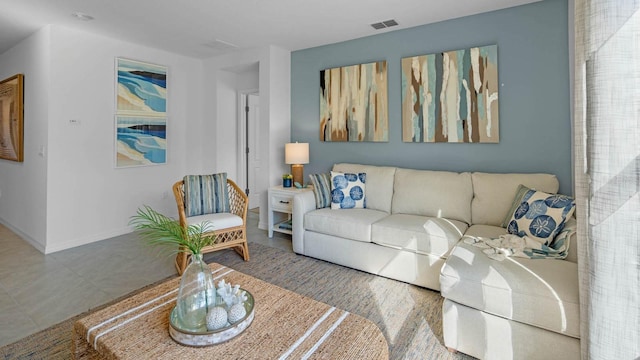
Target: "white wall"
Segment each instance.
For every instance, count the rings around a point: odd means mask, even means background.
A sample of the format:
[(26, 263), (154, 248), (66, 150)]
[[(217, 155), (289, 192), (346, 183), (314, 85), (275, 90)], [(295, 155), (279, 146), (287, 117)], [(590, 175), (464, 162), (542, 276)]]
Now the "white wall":
[[(199, 172), (202, 166), (201, 158), (188, 155), (201, 150), (203, 103), (203, 64), (200, 60), (63, 27), (48, 26), (0, 56), (0, 73), (4, 78), (17, 73), (25, 73), (25, 163), (0, 162), (0, 220), (43, 252), (48, 253), (130, 232), (129, 219), (143, 203), (172, 216), (176, 216), (175, 203), (170, 186), (187, 172)], [(114, 165), (115, 61), (115, 57), (124, 57), (168, 66), (168, 94), (167, 165), (116, 169)], [(45, 149), (45, 157), (37, 156), (41, 147)], [(78, 120), (80, 125), (71, 126), (69, 120)]]
[(238, 113), (238, 95), (239, 91), (251, 89), (257, 90), (259, 87), (259, 72), (257, 67), (245, 67), (246, 71), (237, 68), (231, 69), (221, 69), (217, 70), (217, 77), (215, 103), (217, 104), (216, 109), (216, 118), (210, 120), (215, 121), (216, 127), (215, 133), (224, 135), (218, 138), (218, 142), (217, 149), (215, 153), (215, 172), (227, 172), (230, 178), (239, 183), (240, 173), (244, 173), (238, 167), (242, 155), (238, 153), (238, 144), (239, 138), (237, 135), (240, 130), (239, 122), (241, 114)]
[[(25, 74), (25, 163), (0, 161), (0, 221), (46, 254), (130, 232), (129, 219), (141, 205), (146, 204), (170, 216), (177, 216), (171, 185), (186, 174), (226, 171), (235, 176), (237, 169), (237, 90), (252, 86), (257, 87), (261, 95), (260, 118), (271, 123), (261, 150), (269, 163), (264, 165), (264, 174), (260, 174), (265, 189), (279, 182), (280, 176), (286, 169), (283, 160), (282, 149), (290, 134), (290, 65), (289, 52), (275, 47), (249, 50), (203, 61), (115, 39), (58, 26), (48, 26), (0, 56), (0, 75), (4, 78), (20, 73)], [(115, 169), (115, 57), (122, 57), (168, 66), (168, 81), (167, 165)], [(259, 63), (259, 76), (253, 65), (247, 73), (238, 74), (228, 71), (233, 66)], [(266, 227), (266, 212), (261, 212), (261, 227)], [(266, 208), (266, 194), (261, 195), (261, 207)], [(43, 157), (37, 154), (41, 148), (45, 150)]]
[[(260, 151), (266, 161), (261, 167), (263, 172), (257, 176), (259, 180), (258, 188), (267, 189), (281, 181), (281, 174), (286, 172), (287, 167), (284, 163), (284, 143), (288, 142), (290, 137), (290, 51), (273, 46), (237, 52), (205, 60), (206, 88), (205, 92), (207, 99), (216, 99), (205, 105), (207, 114), (226, 115), (237, 112), (237, 99), (231, 100), (230, 94), (233, 81), (228, 70), (258, 63), (258, 91), (261, 99), (260, 114), (261, 122), (269, 124), (269, 130), (262, 134)], [(217, 154), (216, 163), (210, 171), (227, 171), (223, 168), (231, 169), (229, 162), (233, 160), (237, 164), (238, 153), (237, 148), (237, 136), (232, 140), (236, 146), (228, 147), (231, 140), (226, 137), (233, 126), (227, 120), (219, 117), (212, 148), (203, 150), (203, 158)], [(246, 89), (246, 79), (237, 76), (234, 91)], [(267, 208), (266, 189), (259, 194), (261, 210)], [(259, 227), (265, 230), (267, 221), (267, 211), (261, 211)], [(205, 127), (216, 127), (208, 123), (211, 119), (205, 119)]]
[[(171, 188), (172, 184), (184, 175), (188, 167), (198, 167), (190, 163), (190, 132), (193, 120), (202, 117), (202, 61), (110, 38), (61, 27), (51, 27), (51, 92), (49, 100), (49, 168), (47, 186), (47, 235), (46, 252), (51, 252), (130, 232), (128, 221), (142, 204), (147, 204), (159, 211), (173, 216), (177, 214)], [(128, 168), (114, 168), (115, 128), (115, 57), (123, 57), (168, 66), (167, 164), (162, 165)], [(70, 126), (71, 119), (79, 121), (80, 125)]]
[(282, 180), (282, 174), (290, 172), (290, 167), (284, 163), (284, 144), (291, 142), (291, 69), (290, 71), (291, 59), (290, 52), (277, 47), (271, 46), (269, 53), (269, 60), (268, 67), (269, 77), (267, 86), (269, 96), (268, 100), (271, 105), (269, 108), (269, 119), (279, 119), (276, 121), (269, 121), (269, 130), (271, 151), (269, 153), (270, 162), (272, 165), (269, 172), (269, 184), (274, 185), (281, 184)]
[(256, 63), (255, 66), (251, 66), (248, 68), (242, 70), (244, 71), (237, 72), (237, 88), (244, 91), (253, 90), (258, 90), (259, 86), (259, 64)]
[[(20, 163), (0, 159), (0, 222), (8, 227), (41, 251), (45, 250), (46, 218), (46, 206), (47, 162), (46, 158), (48, 117), (48, 100), (50, 89), (50, 28), (46, 27), (32, 35), (4, 53), (0, 54), (0, 79), (4, 79), (19, 73), (24, 74), (24, 162)], [(46, 150), (44, 156), (39, 155), (40, 147)]]
[(238, 179), (237, 166), (238, 157), (237, 154), (238, 141), (237, 133), (238, 129), (237, 122), (238, 118), (237, 109), (237, 74), (228, 71), (218, 70), (216, 103), (218, 104), (216, 114), (216, 134), (221, 134), (217, 138), (215, 154), (216, 162), (216, 172), (227, 172), (229, 178), (235, 181)]

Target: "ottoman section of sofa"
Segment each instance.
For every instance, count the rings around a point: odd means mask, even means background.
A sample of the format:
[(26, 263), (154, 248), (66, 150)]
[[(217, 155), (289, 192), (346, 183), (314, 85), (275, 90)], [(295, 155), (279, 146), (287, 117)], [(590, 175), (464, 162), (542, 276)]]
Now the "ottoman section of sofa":
[(461, 241), (453, 250), (441, 270), (440, 281), (442, 297), (474, 309), (576, 338), (580, 337), (580, 326), (577, 264), (567, 261), (551, 259), (531, 259), (510, 257), (502, 261), (493, 260), (483, 253), (482, 249)]

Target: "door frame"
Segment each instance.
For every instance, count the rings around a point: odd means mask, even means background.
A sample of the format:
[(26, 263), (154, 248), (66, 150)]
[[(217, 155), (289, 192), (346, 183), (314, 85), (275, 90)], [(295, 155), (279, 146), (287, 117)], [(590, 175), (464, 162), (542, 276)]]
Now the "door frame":
[(247, 141), (246, 114), (245, 110), (246, 98), (249, 95), (259, 95), (259, 90), (255, 88), (250, 89), (245, 89), (237, 91), (237, 130), (237, 164), (238, 184), (243, 191), (246, 191), (249, 185), (247, 182), (247, 167), (248, 159), (246, 151), (247, 145), (248, 147)]

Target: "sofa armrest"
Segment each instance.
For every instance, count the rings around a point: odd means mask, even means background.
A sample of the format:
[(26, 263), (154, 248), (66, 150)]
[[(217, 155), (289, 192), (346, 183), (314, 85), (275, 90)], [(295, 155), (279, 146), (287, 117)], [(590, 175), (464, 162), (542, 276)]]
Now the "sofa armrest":
[(293, 200), (292, 225), (292, 244), (294, 252), (300, 254), (304, 254), (304, 215), (308, 212), (316, 209), (316, 203), (313, 191), (305, 191), (294, 195)]
[(568, 261), (576, 263), (578, 262), (577, 247), (577, 233), (574, 232), (574, 233), (570, 235), (570, 246), (567, 257), (566, 256), (565, 260)]
[(569, 231), (569, 248), (567, 256), (565, 260), (576, 263), (578, 262), (577, 247), (577, 232), (576, 234), (577, 226), (577, 221), (575, 217), (571, 217), (567, 222), (565, 226), (565, 230)]

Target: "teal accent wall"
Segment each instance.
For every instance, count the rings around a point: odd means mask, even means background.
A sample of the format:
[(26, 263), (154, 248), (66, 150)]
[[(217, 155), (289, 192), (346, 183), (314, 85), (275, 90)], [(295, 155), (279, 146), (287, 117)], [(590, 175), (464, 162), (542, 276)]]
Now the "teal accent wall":
[[(560, 193), (572, 194), (570, 94), (570, 77), (567, 0), (546, 0), (541, 2), (367, 37), (293, 52), (291, 56), (291, 141), (310, 143), (310, 163), (305, 166), (305, 174), (328, 171), (338, 161), (434, 170), (499, 172), (542, 172), (555, 174), (560, 179)], [(403, 143), (402, 138), (401, 105), (401, 58), (486, 45), (498, 44), (500, 144), (436, 143)], [(321, 142), (319, 129), (320, 73), (322, 69), (386, 60), (388, 68), (389, 141), (384, 143), (362, 142)]]

